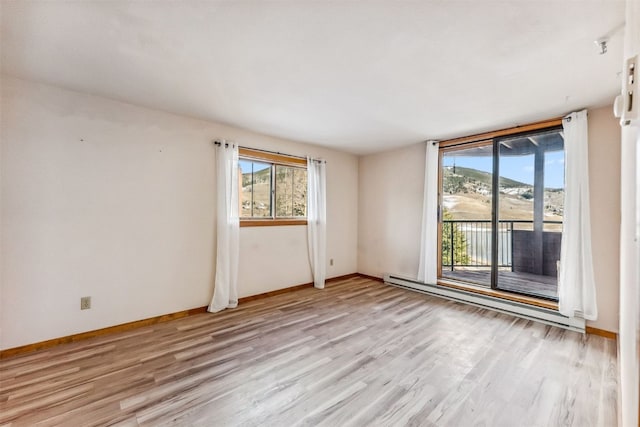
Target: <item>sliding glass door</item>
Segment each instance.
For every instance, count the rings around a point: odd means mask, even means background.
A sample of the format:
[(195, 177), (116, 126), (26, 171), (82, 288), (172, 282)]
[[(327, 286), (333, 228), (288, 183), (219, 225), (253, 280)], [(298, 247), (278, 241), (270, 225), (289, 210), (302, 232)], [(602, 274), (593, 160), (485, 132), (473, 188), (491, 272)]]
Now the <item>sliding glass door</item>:
[(441, 195), (441, 276), (445, 278), (490, 287), (492, 266), (492, 237), (493, 233), (492, 220), (493, 169), (494, 165), (491, 141), (471, 146), (441, 151), (441, 180), (442, 184)]
[(498, 270), (496, 288), (551, 299), (557, 299), (557, 266), (560, 256), (560, 249), (564, 195), (564, 141), (560, 131), (554, 131), (506, 139), (498, 140), (500, 177), (498, 196), (500, 236), (505, 242), (508, 262)]
[(499, 138), (441, 149), (440, 187), (440, 278), (446, 281), (468, 283), (516, 293), (557, 300), (557, 266), (559, 261), (564, 197), (564, 142), (561, 129), (555, 128), (506, 138)]

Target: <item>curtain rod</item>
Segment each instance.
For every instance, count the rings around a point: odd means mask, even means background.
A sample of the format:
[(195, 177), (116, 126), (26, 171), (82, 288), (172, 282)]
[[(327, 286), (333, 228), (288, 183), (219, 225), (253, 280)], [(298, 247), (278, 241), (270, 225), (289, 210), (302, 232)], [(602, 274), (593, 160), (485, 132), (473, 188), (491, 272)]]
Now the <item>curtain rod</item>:
[[(297, 156), (269, 150), (252, 148), (238, 145), (238, 148), (241, 148), (249, 150), (273, 154), (300, 159), (307, 160), (307, 157), (301, 156)], [(320, 163), (326, 163), (326, 160), (316, 159), (310, 159), (313, 161)], [(216, 145), (222, 145), (222, 142), (217, 140), (213, 142)], [(225, 147), (229, 147), (229, 143), (225, 143)]]
[[(580, 112), (586, 110), (586, 108), (585, 108), (581, 110), (577, 110), (575, 111), (570, 113), (563, 117), (564, 120), (567, 120), (567, 122), (571, 122), (572, 118), (572, 114)], [(589, 115), (587, 110), (587, 116)]]

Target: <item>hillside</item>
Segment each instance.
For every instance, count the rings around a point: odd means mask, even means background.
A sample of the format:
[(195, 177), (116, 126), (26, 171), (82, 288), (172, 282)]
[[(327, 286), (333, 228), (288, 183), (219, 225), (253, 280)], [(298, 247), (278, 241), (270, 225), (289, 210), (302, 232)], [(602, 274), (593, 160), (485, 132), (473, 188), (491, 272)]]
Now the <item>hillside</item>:
[[(492, 173), (464, 167), (457, 166), (445, 168), (444, 178), (457, 176), (464, 177), (471, 181), (475, 181), (481, 183), (491, 186), (492, 182)], [(504, 177), (500, 177), (500, 186), (504, 188), (518, 188), (527, 187), (532, 189), (532, 185), (527, 184)]]
[[(470, 168), (455, 166), (445, 168), (443, 179), (443, 203), (445, 211), (454, 219), (470, 219), (487, 220), (491, 219), (491, 210), (492, 196), (491, 192), (492, 174), (490, 173)], [(501, 220), (533, 220), (533, 186), (504, 177), (500, 177), (499, 216)], [(547, 188), (544, 193), (545, 221), (555, 221), (562, 220), (564, 197), (564, 190)]]
[(272, 179), (271, 175), (272, 169), (266, 168), (254, 173), (241, 171), (242, 180), (241, 197), (241, 217), (267, 217), (274, 215), (281, 218), (296, 217), (302, 217), (306, 215), (306, 196), (307, 188), (306, 169), (277, 165), (275, 169), (275, 187), (276, 207), (271, 206)]

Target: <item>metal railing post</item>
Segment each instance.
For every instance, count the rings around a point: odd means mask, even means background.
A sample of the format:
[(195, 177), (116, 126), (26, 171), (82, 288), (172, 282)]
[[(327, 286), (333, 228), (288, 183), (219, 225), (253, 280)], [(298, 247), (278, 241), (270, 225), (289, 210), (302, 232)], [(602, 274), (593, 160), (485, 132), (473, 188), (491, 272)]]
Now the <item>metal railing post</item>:
[(514, 252), (514, 223), (515, 222), (511, 221), (510, 226), (511, 229), (510, 234), (510, 247), (511, 245), (510, 252), (510, 258), (511, 270), (513, 273), (514, 269), (514, 261), (513, 256)]
[(454, 271), (454, 251), (455, 247), (454, 240), (454, 224), (450, 222), (450, 242), (451, 262), (451, 271)]

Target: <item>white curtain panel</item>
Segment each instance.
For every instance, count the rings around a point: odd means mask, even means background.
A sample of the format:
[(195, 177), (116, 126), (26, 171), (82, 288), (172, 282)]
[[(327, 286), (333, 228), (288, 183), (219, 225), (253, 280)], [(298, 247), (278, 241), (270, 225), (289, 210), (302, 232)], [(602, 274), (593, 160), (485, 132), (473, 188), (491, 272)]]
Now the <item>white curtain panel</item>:
[(421, 246), (418, 275), (417, 279), (423, 283), (436, 284), (437, 280), (437, 249), (438, 205), (438, 172), (439, 146), (438, 142), (430, 141), (426, 141), (426, 148), (425, 175), (421, 235)]
[(314, 287), (319, 289), (323, 289), (325, 285), (326, 273), (326, 165), (325, 161), (318, 160), (307, 158), (308, 184), (308, 192), (307, 215), (308, 246), (311, 269), (313, 277)]
[(571, 114), (563, 120), (565, 143), (565, 185), (563, 229), (558, 277), (558, 286), (559, 308), (560, 313), (569, 317), (581, 316), (589, 320), (597, 320), (596, 290), (592, 265), (591, 233), (589, 193), (587, 111), (583, 110)]
[(239, 203), (238, 148), (234, 144), (223, 141), (220, 145), (216, 145), (216, 177), (217, 247), (214, 294), (208, 309), (209, 312), (217, 312), (227, 308), (235, 308), (238, 303), (237, 291), (239, 256)]

